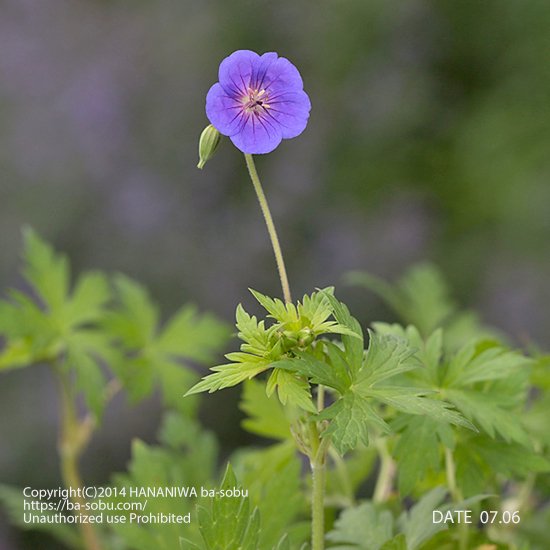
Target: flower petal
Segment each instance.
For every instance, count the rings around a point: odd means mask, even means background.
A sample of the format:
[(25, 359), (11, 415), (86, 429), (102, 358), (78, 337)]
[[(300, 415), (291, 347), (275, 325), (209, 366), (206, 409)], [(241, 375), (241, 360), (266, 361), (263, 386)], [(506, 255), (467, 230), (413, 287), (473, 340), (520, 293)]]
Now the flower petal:
[(247, 154), (263, 154), (271, 152), (280, 144), (282, 137), (281, 126), (268, 118), (249, 114), (245, 119), (242, 129), (237, 133), (231, 136), (231, 140), (238, 149)]
[(246, 94), (251, 81), (255, 73), (255, 67), (257, 67), (261, 57), (255, 52), (248, 50), (238, 50), (233, 53), (222, 61), (220, 65), (218, 74), (219, 82), (227, 93), (236, 97), (239, 97)]
[(242, 104), (235, 98), (227, 94), (223, 87), (218, 82), (210, 88), (206, 98), (206, 114), (211, 124), (223, 135), (230, 136), (238, 132), (242, 126), (243, 122), (243, 111)]
[(295, 66), (287, 58), (281, 57), (274, 62), (270, 64), (264, 79), (262, 88), (269, 92), (269, 94), (276, 94), (277, 92), (295, 90), (303, 90), (303, 81), (299, 72)]
[(272, 64), (276, 62), (278, 58), (277, 54), (274, 52), (269, 52), (260, 56), (259, 60), (255, 61), (255, 68), (252, 80), (251, 81), (252, 88), (258, 90), (262, 89), (265, 85), (264, 81), (267, 75)]
[(272, 100), (269, 101), (269, 107), (268, 112), (274, 123), (280, 124), (282, 136), (285, 139), (293, 138), (299, 135), (303, 132), (307, 125), (311, 108), (311, 103), (307, 94), (302, 90), (283, 92), (278, 95), (274, 95)]

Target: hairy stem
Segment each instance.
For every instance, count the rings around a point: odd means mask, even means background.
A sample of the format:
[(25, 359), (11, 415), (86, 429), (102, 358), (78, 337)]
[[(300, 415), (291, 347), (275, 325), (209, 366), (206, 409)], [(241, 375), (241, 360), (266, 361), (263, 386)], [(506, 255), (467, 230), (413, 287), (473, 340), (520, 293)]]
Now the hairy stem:
[[(77, 413), (71, 390), (70, 381), (65, 373), (58, 372), (61, 396), (61, 433), (58, 447), (61, 465), (61, 473), (64, 485), (67, 489), (71, 489), (78, 494), (71, 497), (73, 503), (78, 504), (79, 514), (88, 515), (85, 505), (85, 499), (81, 492), (83, 485), (79, 470), (79, 458), (83, 448), (87, 443), (93, 429), (92, 424), (88, 421), (80, 422)], [(100, 541), (92, 523), (86, 522), (80, 522), (79, 527), (86, 550), (103, 550)]]
[(285, 302), (288, 303), (292, 302), (291, 294), (287, 275), (284, 261), (279, 241), (270, 211), (267, 200), (262, 187), (255, 165), (253, 157), (249, 154), (244, 154), (246, 163), (265, 221), (275, 256), (276, 262)]
[(311, 450), (310, 461), (312, 480), (312, 488), (311, 511), (312, 518), (311, 539), (311, 550), (324, 550), (324, 504), (326, 480), (326, 456), (329, 444), (328, 438), (321, 439), (318, 430), (316, 422), (312, 421), (310, 424), (310, 440)]
[[(449, 448), (445, 448), (445, 461), (447, 484), (450, 493), (454, 503), (457, 503), (463, 500), (463, 496), (456, 482), (456, 466), (452, 452)], [(469, 546), (469, 532), (467, 524), (461, 522), (458, 527), (459, 531), (459, 550), (468, 550)]]
[(378, 451), (380, 462), (380, 467), (374, 491), (373, 498), (374, 502), (379, 503), (385, 502), (388, 498), (392, 490), (393, 480), (395, 473), (395, 464), (387, 447), (386, 440), (382, 438), (378, 438), (375, 443)]
[(446, 473), (447, 485), (452, 497), (455, 502), (462, 500), (461, 495), (456, 483), (456, 469), (451, 449), (445, 448), (445, 459)]

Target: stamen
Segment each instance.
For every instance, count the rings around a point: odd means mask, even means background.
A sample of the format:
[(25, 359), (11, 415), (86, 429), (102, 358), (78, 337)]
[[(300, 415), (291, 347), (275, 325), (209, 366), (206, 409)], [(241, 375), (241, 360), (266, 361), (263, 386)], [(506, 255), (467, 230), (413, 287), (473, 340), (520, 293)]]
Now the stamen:
[(252, 113), (258, 115), (264, 110), (269, 109), (268, 99), (268, 95), (265, 89), (258, 90), (253, 88), (248, 88), (247, 95), (243, 96), (242, 99), (243, 110), (248, 113)]

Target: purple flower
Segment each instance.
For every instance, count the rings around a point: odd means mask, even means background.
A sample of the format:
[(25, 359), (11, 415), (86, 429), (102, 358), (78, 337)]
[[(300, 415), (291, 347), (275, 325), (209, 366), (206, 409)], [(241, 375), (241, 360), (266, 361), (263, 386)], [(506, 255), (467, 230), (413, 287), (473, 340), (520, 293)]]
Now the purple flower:
[(249, 50), (238, 50), (223, 60), (219, 67), (218, 82), (211, 87), (206, 97), (206, 114), (211, 123), (220, 133), (229, 137), (237, 148), (247, 154), (263, 154), (271, 152), (280, 144), (281, 140), (295, 137), (302, 133), (307, 124), (311, 105), (308, 95), (303, 91), (303, 81), (296, 67), (286, 59), (272, 52), (261, 55)]

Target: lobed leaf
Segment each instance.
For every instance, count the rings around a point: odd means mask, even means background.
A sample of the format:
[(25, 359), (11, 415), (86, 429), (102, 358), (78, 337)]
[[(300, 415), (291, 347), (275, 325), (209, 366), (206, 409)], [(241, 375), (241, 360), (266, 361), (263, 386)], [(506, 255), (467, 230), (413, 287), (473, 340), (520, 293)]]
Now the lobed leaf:
[(244, 383), (240, 404), (241, 410), (247, 414), (247, 418), (242, 423), (244, 428), (249, 432), (269, 438), (286, 440), (291, 437), (289, 426), (281, 403), (274, 397), (268, 397), (263, 384), (254, 380), (249, 380)]
[(444, 523), (433, 523), (432, 518), (432, 511), (436, 509), (444, 500), (447, 493), (446, 489), (442, 487), (436, 487), (424, 495), (409, 511), (405, 512), (399, 517), (398, 522), (399, 530), (405, 535), (407, 543), (407, 550), (415, 550), (421, 547), (424, 542), (428, 540), (438, 532), (449, 527)]
[[(271, 365), (279, 369), (284, 369), (308, 377), (311, 383), (324, 385), (337, 390), (342, 394), (346, 391), (350, 384), (350, 377), (345, 366), (340, 362), (341, 356), (330, 364), (325, 361), (321, 361), (311, 354), (303, 352), (298, 354), (298, 357), (280, 360)], [(333, 351), (333, 358), (337, 357)]]
[(250, 380), (259, 374), (270, 368), (270, 363), (259, 358), (254, 358), (249, 361), (222, 365), (210, 369), (216, 372), (212, 374), (208, 375), (186, 392), (185, 396), (207, 391), (210, 393), (225, 388), (234, 386), (246, 380)]
[(331, 550), (380, 550), (392, 538), (394, 521), (390, 511), (377, 509), (373, 503), (366, 502), (358, 506), (346, 509), (340, 514), (339, 518), (335, 521), (333, 530), (326, 535), (327, 540), (336, 544), (336, 546), (330, 546)]
[(497, 433), (508, 442), (514, 441), (529, 446), (529, 437), (518, 416), (504, 407), (507, 398), (494, 393), (484, 393), (472, 390), (449, 389), (444, 391), (447, 398), (465, 417), (479, 426), (493, 439)]
[(56, 253), (52, 247), (44, 241), (30, 228), (25, 228), (24, 233), (24, 245), (25, 249), (24, 256), (25, 266), (23, 272), (27, 281), (31, 284), (37, 294), (52, 315), (56, 315), (62, 308), (68, 296), (70, 281), (70, 271), (68, 262), (66, 257)]
[(437, 420), (423, 416), (415, 416), (407, 419), (407, 425), (398, 440), (393, 452), (398, 464), (398, 488), (402, 497), (408, 495), (430, 470), (436, 471), (440, 464), (440, 455), (438, 431), (439, 425)]
[(280, 402), (284, 405), (289, 404), (294, 405), (308, 412), (315, 414), (317, 410), (313, 403), (309, 384), (306, 380), (295, 375), (295, 374), (279, 368), (274, 368), (268, 380), (266, 391), (269, 398), (276, 388)]
[[(210, 509), (203, 507), (198, 507), (198, 514), (199, 528), (205, 544), (208, 550), (225, 550), (229, 548), (257, 548), (260, 530), (260, 519), (258, 509), (250, 510), (249, 498), (230, 498), (218, 496), (212, 499)], [(229, 463), (219, 489), (226, 490), (238, 487), (236, 478)]]
[(363, 332), (359, 323), (350, 313), (346, 305), (336, 299), (332, 293), (325, 292), (325, 295), (332, 307), (334, 316), (340, 325), (348, 329), (348, 333), (344, 333), (342, 337), (342, 343), (343, 343), (347, 360), (352, 372), (356, 374), (361, 367), (363, 362), (364, 350)]
[(329, 407), (318, 414), (317, 419), (322, 420), (327, 419), (331, 420), (327, 429), (322, 433), (322, 437), (330, 437), (333, 444), (341, 456), (348, 451), (357, 447), (360, 442), (367, 446), (369, 442), (369, 426), (372, 426), (383, 432), (390, 432), (389, 427), (377, 413), (367, 399), (349, 390), (337, 401)]
[(356, 384), (364, 386), (373, 386), (384, 380), (419, 367), (418, 362), (413, 359), (414, 352), (408, 345), (406, 340), (387, 335), (379, 335), (369, 330), (369, 347), (367, 351), (364, 364), (357, 374), (356, 380)]

